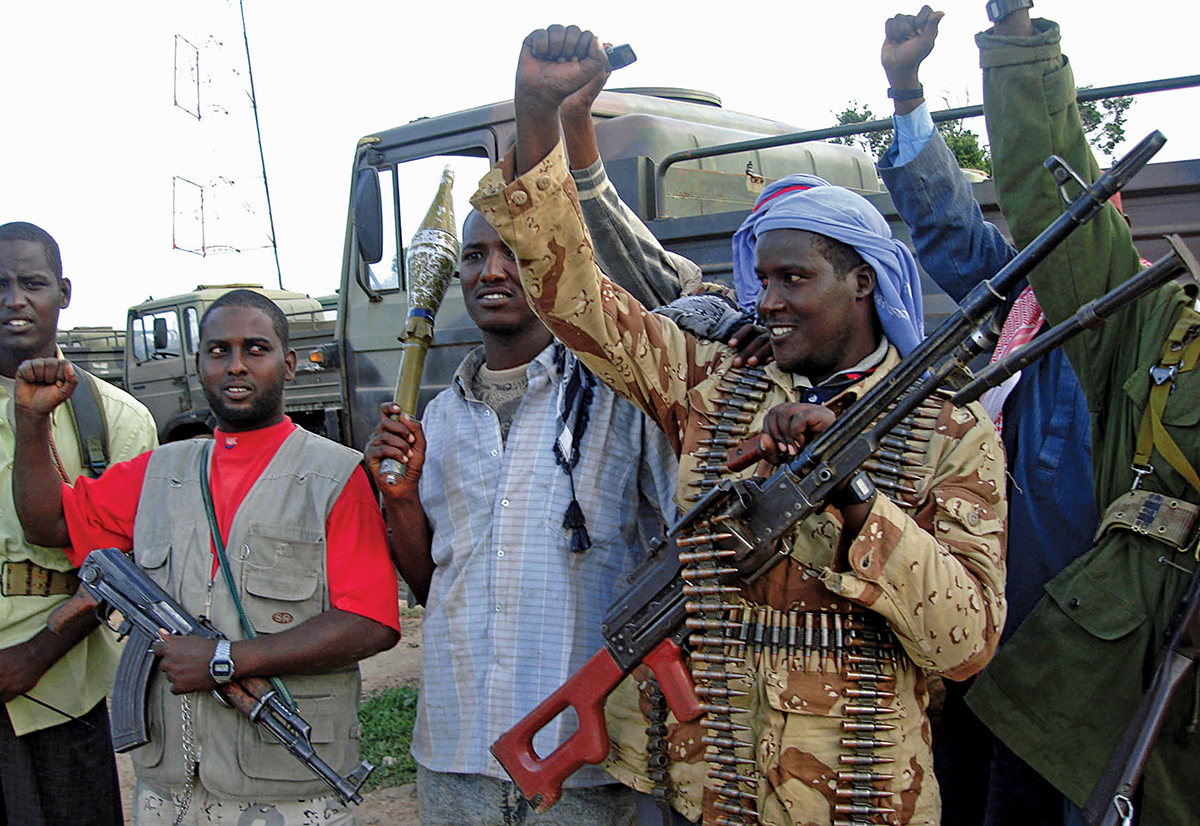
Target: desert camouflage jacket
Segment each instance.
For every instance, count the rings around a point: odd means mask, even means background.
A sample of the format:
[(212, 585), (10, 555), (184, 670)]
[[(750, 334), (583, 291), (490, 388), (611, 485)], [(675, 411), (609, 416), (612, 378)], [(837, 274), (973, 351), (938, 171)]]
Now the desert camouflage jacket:
[[(607, 706), (612, 748), (607, 768), (618, 779), (645, 792), (669, 785), (672, 804), (691, 819), (754, 810), (763, 824), (899, 823), (937, 824), (940, 813), (926, 710), (928, 673), (962, 679), (980, 670), (994, 652), (1004, 620), (1005, 533), (1004, 456), (995, 429), (976, 405), (960, 409), (934, 398), (911, 417), (889, 460), (877, 463), (872, 475), (891, 497), (877, 496), (865, 526), (844, 555), (837, 555), (841, 519), (831, 508), (796, 526), (789, 558), (728, 602), (724, 642), (714, 649), (726, 661), (696, 681), (717, 709), (696, 723), (679, 724), (663, 710), (648, 670), (641, 666), (610, 698)], [(473, 202), (516, 253), (527, 295), (549, 327), (604, 381), (643, 409), (664, 431), (681, 458), (677, 502), (682, 507), (718, 477), (708, 444), (730, 406), (731, 387), (752, 388), (739, 402), (739, 429), (726, 432), (737, 438), (760, 431), (765, 411), (782, 402), (801, 400), (794, 377), (771, 365), (752, 374), (732, 368), (733, 350), (686, 335), (670, 320), (647, 312), (598, 270), (560, 147), (512, 184), (511, 157), (483, 178)], [(891, 347), (881, 367), (828, 404), (842, 410), (899, 361)], [(717, 642), (693, 639), (692, 648), (712, 653)], [(747, 472), (770, 473), (768, 465)]]

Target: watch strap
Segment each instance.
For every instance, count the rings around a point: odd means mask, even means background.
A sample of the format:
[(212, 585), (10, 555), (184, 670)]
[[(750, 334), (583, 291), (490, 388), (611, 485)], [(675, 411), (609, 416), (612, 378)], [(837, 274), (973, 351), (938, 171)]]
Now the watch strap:
[(842, 488), (834, 491), (828, 498), (827, 503), (840, 510), (845, 507), (870, 502), (876, 491), (876, 487), (866, 471), (858, 470), (847, 482)]
[(209, 665), (210, 676), (218, 684), (226, 684), (233, 678), (234, 666), (231, 655), (231, 642), (226, 639), (218, 639), (214, 653)]
[(1033, 0), (987, 0), (985, 7), (988, 18), (992, 23), (997, 23), (1020, 9), (1033, 8)]

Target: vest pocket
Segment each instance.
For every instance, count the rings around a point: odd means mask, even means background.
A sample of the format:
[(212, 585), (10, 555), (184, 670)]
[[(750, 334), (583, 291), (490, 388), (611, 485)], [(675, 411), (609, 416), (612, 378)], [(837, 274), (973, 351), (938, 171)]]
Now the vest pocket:
[(321, 573), (325, 567), (325, 546), (321, 532), (297, 527), (282, 525), (252, 525), (242, 546), (229, 552), (243, 559), (242, 576), (245, 593), (244, 608), (255, 630), (261, 633), (273, 633), (289, 629), (325, 611), (325, 593), (320, 589)]
[[(353, 768), (358, 759), (359, 725), (357, 721), (357, 709), (360, 684), (356, 669), (329, 674), (287, 678), (286, 681), (296, 700), (299, 713), (312, 727), (311, 742), (318, 755), (336, 771), (343, 774)], [(245, 718), (238, 718), (237, 759), (242, 772), (248, 777), (259, 780), (282, 781), (312, 781), (325, 788), (315, 775), (268, 732)]]

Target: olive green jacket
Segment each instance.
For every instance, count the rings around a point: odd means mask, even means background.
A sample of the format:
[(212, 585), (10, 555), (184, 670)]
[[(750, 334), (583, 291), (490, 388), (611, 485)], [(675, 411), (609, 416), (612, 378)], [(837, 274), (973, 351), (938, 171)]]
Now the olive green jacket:
[[(980, 677), (967, 699), (975, 711), (1013, 750), (1078, 804), (1084, 803), (1148, 685), (1165, 628), (1189, 579), (1186, 573), (1158, 561), (1165, 553), (1186, 570), (1195, 564), (1192, 556), (1128, 531), (1115, 530), (1048, 584), (1043, 599)], [(1089, 183), (1100, 175), (1080, 122), (1072, 69), (1059, 50), (1059, 27), (1050, 21), (1037, 20), (1032, 38), (1002, 38), (987, 32), (978, 36), (985, 83), (985, 105), (998, 197), (1017, 246), (1024, 246), (1063, 212), (1063, 203), (1043, 162), (1051, 153), (1061, 156)], [(1149, 373), (1180, 314), (1194, 314), (1192, 298), (1172, 283), (1111, 318), (1106, 325), (1077, 337), (1065, 348), (1086, 395), (1092, 421), (1095, 495), (1101, 511), (1132, 486), (1135, 445), (1151, 385)], [(1050, 322), (1061, 322), (1085, 302), (1121, 283), (1141, 267), (1128, 227), (1115, 208), (1108, 204), (1091, 222), (1079, 229), (1028, 277)], [(1194, 676), (1188, 676), (1145, 773), (1141, 823), (1195, 823), (1200, 809), (1200, 747), (1185, 726), (1192, 709)], [(1200, 369), (1178, 376), (1162, 421), (1194, 467), (1200, 463)], [(1197, 492), (1155, 452), (1143, 488), (1196, 503)]]

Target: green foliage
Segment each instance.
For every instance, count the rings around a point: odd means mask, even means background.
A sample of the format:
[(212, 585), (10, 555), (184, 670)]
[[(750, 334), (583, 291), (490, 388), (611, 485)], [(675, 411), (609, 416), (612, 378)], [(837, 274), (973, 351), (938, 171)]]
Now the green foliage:
[[(855, 146), (868, 153), (878, 160), (891, 144), (893, 139), (893, 129), (887, 129), (879, 132), (851, 135), (839, 138), (832, 138), (829, 142), (844, 145)], [(835, 113), (839, 125), (862, 123), (878, 119), (867, 105), (853, 101), (840, 113)]]
[[(961, 167), (980, 170), (991, 175), (991, 162), (990, 153), (980, 142), (979, 137), (960, 122), (943, 122), (937, 126), (948, 146), (955, 155)], [(878, 161), (893, 142), (893, 129), (877, 132), (830, 139), (831, 143), (855, 146), (870, 154)], [(834, 113), (839, 125), (862, 123), (878, 119), (869, 106), (853, 101), (840, 113)]]
[(966, 128), (961, 121), (944, 121), (936, 126), (951, 151), (955, 156), (961, 168), (980, 170), (990, 176), (992, 172), (992, 162), (989, 149), (981, 145), (979, 138), (974, 132)]
[(1131, 95), (1094, 101), (1082, 102), (1078, 104), (1080, 115), (1089, 143), (1098, 151), (1106, 155), (1111, 162), (1114, 158), (1117, 147), (1125, 140), (1126, 115), (1135, 100)]
[(390, 687), (369, 696), (359, 705), (358, 718), (363, 730), (360, 745), (361, 757), (377, 767), (362, 790), (369, 791), (416, 781), (416, 765), (410, 754), (413, 727), (415, 720), (418, 692), (415, 686)]

